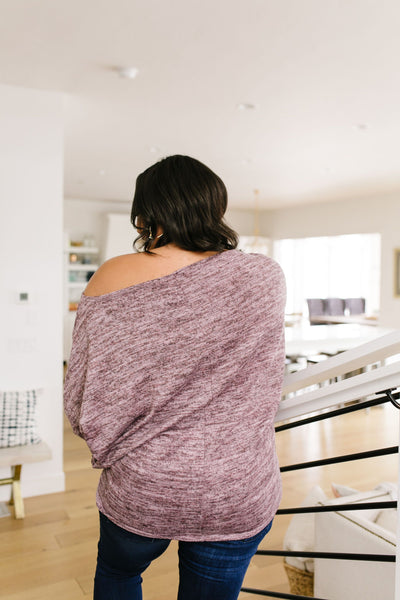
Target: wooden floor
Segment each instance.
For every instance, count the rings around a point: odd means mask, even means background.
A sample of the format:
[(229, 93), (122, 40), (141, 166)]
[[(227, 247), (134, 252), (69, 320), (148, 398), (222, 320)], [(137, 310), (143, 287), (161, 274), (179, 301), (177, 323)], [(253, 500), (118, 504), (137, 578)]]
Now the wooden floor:
[[(18, 522), (11, 517), (0, 518), (0, 597), (9, 600), (72, 600), (89, 599), (92, 594), (98, 527), (98, 516), (95, 504), (95, 491), (99, 472), (91, 469), (88, 451), (83, 441), (74, 436), (66, 422), (65, 429), (65, 452), (66, 492), (25, 499), (26, 518)], [(277, 433), (277, 444), (281, 465), (351, 452), (398, 444), (399, 413), (393, 406), (386, 405), (293, 430)], [(370, 489), (382, 481), (396, 481), (398, 469), (397, 456), (387, 456), (341, 465), (335, 465), (283, 474), (284, 493), (282, 507), (298, 505), (314, 485), (319, 484), (331, 497), (330, 482), (345, 484), (361, 490)], [(167, 552), (149, 568), (144, 577), (144, 600), (175, 600), (177, 587), (177, 567), (176, 544), (172, 543)], [(281, 559), (258, 556), (253, 559), (245, 580), (246, 586), (281, 591), (289, 591)], [(290, 520), (289, 516), (277, 516), (270, 534), (262, 542), (262, 548), (280, 549), (284, 533)], [(239, 600), (261, 597), (242, 593)]]

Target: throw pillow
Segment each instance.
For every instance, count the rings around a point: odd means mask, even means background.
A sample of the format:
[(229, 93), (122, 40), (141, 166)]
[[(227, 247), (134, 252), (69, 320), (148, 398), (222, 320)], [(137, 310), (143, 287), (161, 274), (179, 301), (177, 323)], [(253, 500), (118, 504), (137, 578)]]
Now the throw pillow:
[(26, 390), (24, 391), (6, 391), (0, 392), (0, 448), (14, 447), (15, 446), (39, 443), (41, 440), (36, 430), (36, 420), (37, 390)]

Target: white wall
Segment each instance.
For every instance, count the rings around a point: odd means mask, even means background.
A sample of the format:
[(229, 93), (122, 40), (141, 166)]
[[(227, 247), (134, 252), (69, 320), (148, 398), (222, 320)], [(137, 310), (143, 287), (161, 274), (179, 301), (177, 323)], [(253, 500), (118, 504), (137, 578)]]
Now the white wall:
[(133, 242), (137, 236), (136, 230), (132, 227), (129, 216), (125, 213), (121, 214), (115, 213), (107, 213), (107, 237), (103, 255), (105, 260), (107, 260), (120, 255), (136, 252), (136, 250), (133, 246)]
[(255, 225), (254, 212), (251, 210), (230, 209), (229, 206), (225, 216), (225, 219), (229, 226), (233, 228), (239, 235), (244, 236), (250, 236), (254, 235), (254, 229)]
[[(22, 489), (25, 496), (64, 490), (62, 445), (62, 255), (63, 131), (62, 96), (58, 94), (0, 85), (0, 163), (1, 167), (0, 188), (0, 390), (8, 390), (38, 387), (44, 389), (38, 408), (39, 433), (52, 449), (53, 457), (51, 461), (25, 466), (22, 471)], [(20, 291), (29, 291), (31, 303), (25, 306), (16, 304), (16, 294)], [(0, 500), (8, 497), (11, 489), (4, 485), (0, 490)], [(0, 469), (0, 477), (9, 476), (9, 470)]]
[(322, 203), (267, 211), (262, 214), (261, 221), (261, 231), (265, 236), (277, 239), (337, 235), (355, 233), (380, 233), (382, 237), (381, 254), (381, 313), (380, 324), (385, 327), (400, 328), (400, 298), (395, 298), (393, 294), (394, 259), (394, 249), (400, 247), (400, 193), (379, 197), (374, 197), (336, 202)]

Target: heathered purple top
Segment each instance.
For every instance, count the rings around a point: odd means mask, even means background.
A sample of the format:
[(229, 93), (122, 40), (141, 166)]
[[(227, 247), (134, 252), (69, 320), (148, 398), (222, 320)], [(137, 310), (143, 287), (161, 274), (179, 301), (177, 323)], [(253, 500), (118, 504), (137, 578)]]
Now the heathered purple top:
[(73, 336), (73, 343), (65, 385), (65, 410), (75, 433), (84, 438), (92, 454), (92, 466), (103, 469), (97, 492), (97, 507), (112, 521), (122, 528), (144, 536), (191, 541), (243, 539), (256, 534), (271, 521), (280, 503), (281, 484), (274, 437), (274, 419), (280, 399), (284, 364), (284, 323), (285, 283), (281, 269), (271, 258), (230, 250), (211, 256), (165, 276), (96, 297), (81, 296)]

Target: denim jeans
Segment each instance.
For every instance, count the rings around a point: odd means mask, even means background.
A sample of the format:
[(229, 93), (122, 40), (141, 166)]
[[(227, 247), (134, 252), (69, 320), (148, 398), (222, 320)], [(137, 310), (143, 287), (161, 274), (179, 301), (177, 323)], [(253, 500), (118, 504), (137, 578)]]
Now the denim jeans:
[[(243, 580), (251, 559), (255, 553), (258, 546), (271, 527), (272, 522), (256, 535), (244, 540), (209, 542), (179, 542), (179, 572), (180, 578), (178, 594), (178, 600), (237, 600)], [(100, 512), (100, 535), (94, 592), (94, 600), (142, 600), (141, 575), (154, 559), (158, 558), (168, 547), (170, 540), (144, 537), (127, 531), (117, 526)]]

